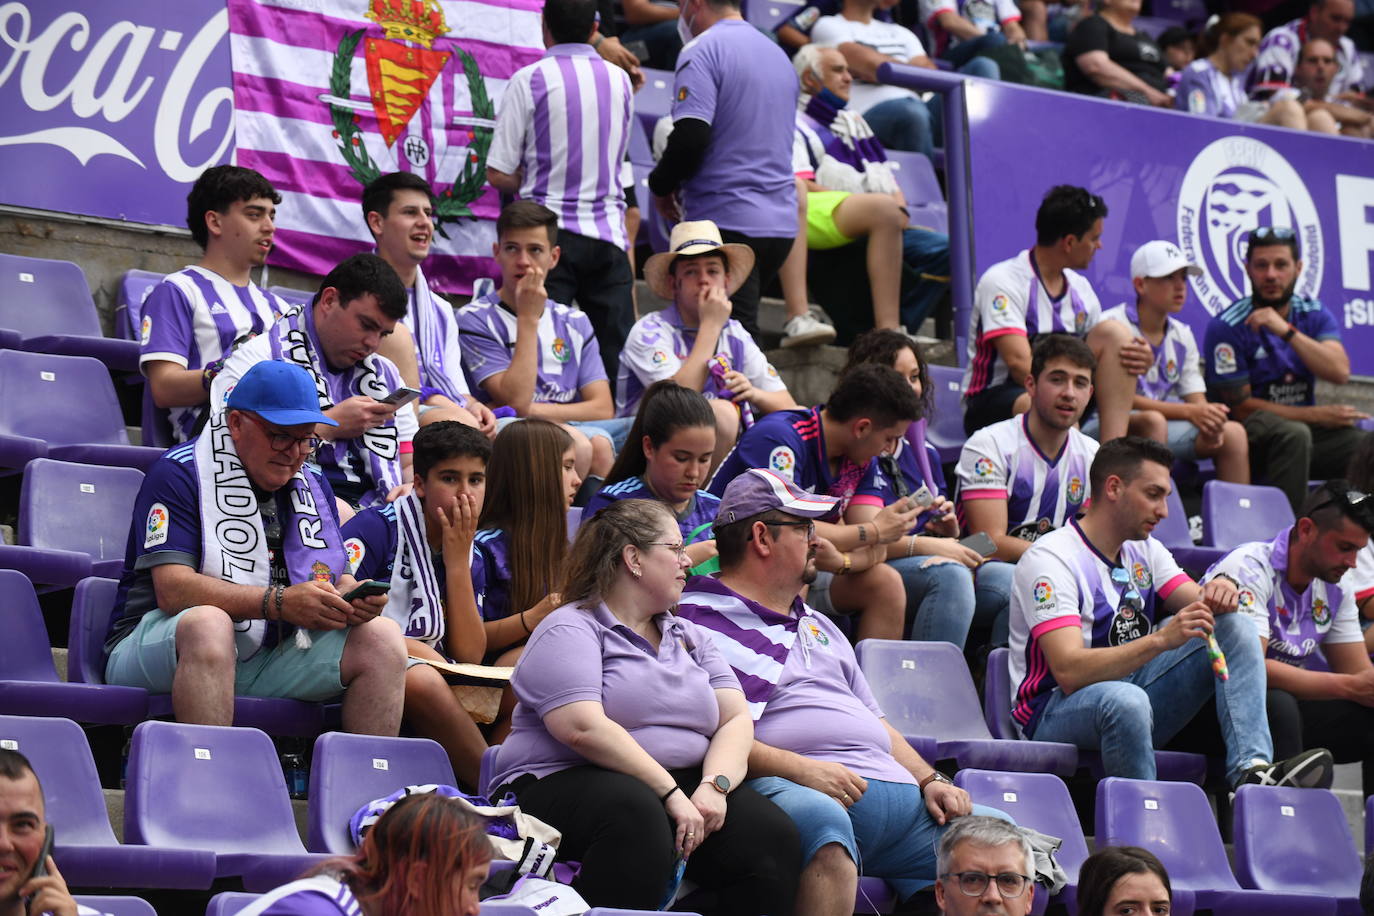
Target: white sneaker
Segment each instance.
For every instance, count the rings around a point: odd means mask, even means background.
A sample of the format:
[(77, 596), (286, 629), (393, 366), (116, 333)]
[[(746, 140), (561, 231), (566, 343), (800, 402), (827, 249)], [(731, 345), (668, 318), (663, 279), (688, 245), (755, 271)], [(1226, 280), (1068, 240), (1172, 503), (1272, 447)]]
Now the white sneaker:
[(802, 314), (787, 320), (784, 326), (784, 338), (781, 343), (781, 347), (788, 348), (802, 346), (818, 346), (832, 341), (837, 335), (833, 327), (818, 320), (809, 314)]

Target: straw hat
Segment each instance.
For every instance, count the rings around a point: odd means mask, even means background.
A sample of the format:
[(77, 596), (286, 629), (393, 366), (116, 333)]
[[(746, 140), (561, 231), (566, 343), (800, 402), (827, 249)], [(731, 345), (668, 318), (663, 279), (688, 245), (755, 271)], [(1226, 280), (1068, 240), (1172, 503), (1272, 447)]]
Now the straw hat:
[(711, 220), (679, 222), (672, 229), (668, 251), (653, 255), (645, 262), (643, 270), (646, 283), (655, 294), (664, 299), (673, 300), (674, 296), (669, 281), (671, 264), (678, 256), (692, 256), (717, 251), (724, 255), (728, 268), (726, 295), (732, 296), (745, 281), (754, 267), (755, 257), (751, 248), (745, 244), (723, 243), (718, 228)]

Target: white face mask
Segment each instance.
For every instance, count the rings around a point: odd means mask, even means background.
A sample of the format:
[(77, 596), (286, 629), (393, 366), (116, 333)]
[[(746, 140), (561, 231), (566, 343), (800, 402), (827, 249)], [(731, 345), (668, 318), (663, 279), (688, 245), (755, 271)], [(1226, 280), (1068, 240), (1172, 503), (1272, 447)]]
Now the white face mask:
[(686, 16), (685, 5), (683, 5), (677, 20), (677, 32), (684, 46), (688, 43), (693, 40), (694, 36), (692, 32)]

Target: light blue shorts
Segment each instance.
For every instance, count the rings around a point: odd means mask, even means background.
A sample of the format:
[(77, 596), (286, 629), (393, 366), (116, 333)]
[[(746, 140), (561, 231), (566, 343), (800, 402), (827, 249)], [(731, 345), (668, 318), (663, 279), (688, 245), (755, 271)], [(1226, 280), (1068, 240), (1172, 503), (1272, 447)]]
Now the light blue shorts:
[[(239, 661), (236, 668), (235, 695), (290, 698), (307, 701), (323, 701), (338, 697), (344, 690), (340, 677), (340, 662), (350, 627), (337, 630), (311, 632), (313, 644), (309, 650), (298, 649), (292, 637), (271, 649), (260, 651), (249, 659)], [(177, 662), (175, 639), (179, 617), (153, 609), (144, 615), (131, 633), (114, 647), (107, 664), (106, 683), (141, 687), (155, 694), (170, 694)]]
[[(623, 417), (602, 420), (582, 421), (568, 421), (566, 425), (576, 428), (589, 438), (600, 436), (610, 443), (614, 453), (618, 454), (627, 439), (634, 417)], [(498, 432), (511, 423), (520, 421), (521, 417), (498, 417), (496, 428)]]
[[(1200, 430), (1188, 420), (1167, 420), (1167, 444), (1176, 459), (1189, 460), (1196, 460), (1195, 442)], [(1100, 432), (1100, 419), (1096, 414), (1082, 424), (1081, 432), (1097, 440)]]

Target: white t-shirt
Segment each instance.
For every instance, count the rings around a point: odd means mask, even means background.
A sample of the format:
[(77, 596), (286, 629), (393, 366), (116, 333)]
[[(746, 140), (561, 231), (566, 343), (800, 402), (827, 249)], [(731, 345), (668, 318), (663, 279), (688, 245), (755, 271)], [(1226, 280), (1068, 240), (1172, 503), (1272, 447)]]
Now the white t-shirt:
[(1064, 269), (1065, 288), (1058, 299), (1051, 297), (1042, 280), (1028, 248), (1012, 258), (994, 265), (987, 270), (977, 284), (974, 296), (974, 323), (968, 339), (969, 365), (963, 382), (967, 397), (1007, 381), (1008, 371), (995, 346), (995, 339), (1006, 334), (1018, 334), (1034, 339), (1038, 334), (1065, 333), (1083, 337), (1101, 318), (1100, 302), (1087, 279), (1071, 269)]
[[(811, 39), (818, 47), (837, 47), (842, 44), (852, 42), (871, 48), (881, 54), (906, 62), (915, 57), (928, 56), (919, 38), (910, 30), (898, 24), (873, 20), (867, 23), (850, 20), (840, 15), (822, 16), (812, 30)], [(913, 97), (915, 93), (908, 88), (863, 82), (855, 79), (850, 90), (850, 108), (861, 113), (866, 112), (877, 105), (890, 100)]]
[[(1182, 402), (1186, 395), (1205, 392), (1206, 388), (1201, 368), (1200, 354), (1192, 331), (1186, 324), (1171, 316), (1167, 316), (1164, 336), (1159, 346), (1152, 346), (1154, 362), (1149, 370), (1138, 378), (1137, 394), (1159, 401)], [(1121, 321), (1143, 338), (1139, 325), (1139, 316), (1136, 306), (1123, 303), (1104, 312), (1101, 318)]]

